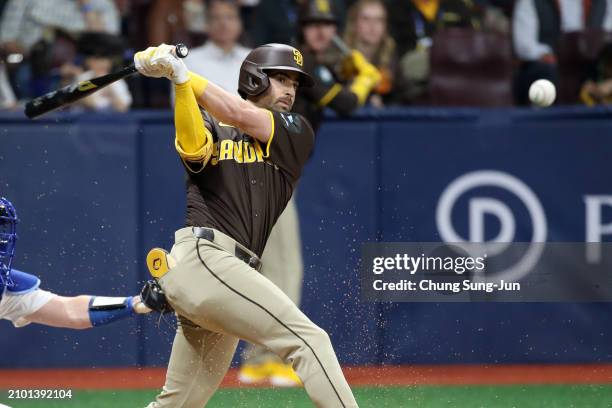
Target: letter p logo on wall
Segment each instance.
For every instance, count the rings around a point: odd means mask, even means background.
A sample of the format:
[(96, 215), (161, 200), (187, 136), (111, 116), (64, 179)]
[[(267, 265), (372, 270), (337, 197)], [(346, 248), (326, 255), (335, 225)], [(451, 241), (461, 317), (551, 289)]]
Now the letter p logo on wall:
[[(523, 182), (517, 178), (506, 173), (494, 170), (481, 170), (468, 173), (454, 180), (441, 194), (436, 211), (436, 222), (438, 231), (443, 241), (450, 243), (472, 242), (483, 243), (482, 247), (487, 256), (494, 256), (504, 251), (515, 238), (516, 226), (515, 216), (507, 204), (496, 198), (488, 197), (470, 198), (468, 215), (469, 227), (469, 236), (466, 240), (456, 232), (452, 220), (453, 207), (460, 197), (470, 190), (480, 187), (496, 187), (507, 191), (518, 197), (528, 210), (532, 227), (531, 244), (521, 259), (513, 265), (496, 274), (497, 279), (503, 279), (507, 281), (518, 281), (530, 271), (537, 263), (543, 249), (543, 245), (533, 245), (537, 243), (546, 242), (547, 234), (547, 227), (546, 216), (539, 200), (533, 191)], [(494, 244), (485, 244), (485, 218), (487, 214), (496, 217), (501, 227), (496, 237), (488, 241)]]

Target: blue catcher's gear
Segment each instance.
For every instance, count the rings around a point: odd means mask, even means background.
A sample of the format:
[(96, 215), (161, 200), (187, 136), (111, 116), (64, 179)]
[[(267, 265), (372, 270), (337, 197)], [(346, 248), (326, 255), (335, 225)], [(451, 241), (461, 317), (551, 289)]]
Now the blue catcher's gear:
[(89, 305), (89, 315), (90, 321), (93, 327), (105, 325), (124, 318), (129, 317), (135, 314), (133, 297), (124, 298), (122, 297), (100, 297), (92, 296)]
[(16, 227), (18, 220), (16, 211), (11, 202), (4, 197), (0, 197), (0, 295), (4, 290), (5, 286), (10, 286), (11, 282), (10, 277), (11, 267), (15, 251), (15, 246), (17, 238)]
[(38, 289), (41, 282), (39, 278), (33, 275), (12, 268), (10, 274), (10, 279), (11, 283), (7, 289), (7, 293), (11, 295), (21, 295), (32, 292)]

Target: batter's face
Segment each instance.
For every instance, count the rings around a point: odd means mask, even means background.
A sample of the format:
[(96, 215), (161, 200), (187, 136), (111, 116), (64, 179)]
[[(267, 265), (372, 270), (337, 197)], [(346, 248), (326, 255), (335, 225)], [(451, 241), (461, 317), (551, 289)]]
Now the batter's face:
[(285, 71), (281, 72), (275, 72), (269, 73), (270, 86), (259, 98), (254, 100), (254, 102), (257, 106), (277, 112), (289, 112), (292, 108), (295, 101), (296, 92), (299, 85), (299, 74), (289, 71)]
[(306, 25), (303, 29), (304, 40), (307, 46), (315, 53), (320, 53), (326, 50), (330, 46), (332, 38), (336, 35), (337, 29), (335, 24), (327, 22), (318, 22)]

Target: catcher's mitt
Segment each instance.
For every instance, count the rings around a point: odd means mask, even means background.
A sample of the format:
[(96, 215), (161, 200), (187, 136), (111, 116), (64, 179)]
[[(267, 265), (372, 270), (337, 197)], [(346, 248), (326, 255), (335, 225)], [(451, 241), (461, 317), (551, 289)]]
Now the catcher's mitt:
[(149, 308), (155, 311), (162, 313), (170, 312), (173, 310), (167, 301), (165, 294), (163, 290), (155, 280), (150, 280), (145, 283), (142, 289), (140, 295), (143, 303)]

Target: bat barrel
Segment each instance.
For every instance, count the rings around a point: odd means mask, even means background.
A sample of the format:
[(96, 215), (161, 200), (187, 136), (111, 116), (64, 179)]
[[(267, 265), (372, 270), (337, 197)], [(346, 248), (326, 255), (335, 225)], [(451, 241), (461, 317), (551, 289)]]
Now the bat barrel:
[(42, 107), (41, 108), (42, 101), (38, 100), (42, 98), (34, 98), (36, 99), (30, 101), (26, 103), (25, 108), (25, 114), (29, 119), (33, 119), (38, 117), (47, 112), (47, 110)]
[[(112, 83), (137, 72), (135, 65), (131, 65), (116, 72), (89, 80), (70, 85), (38, 97), (26, 103), (25, 110), (25, 114), (28, 118), (33, 119), (66, 105), (72, 103), (89, 95)], [(190, 49), (184, 44), (180, 43), (175, 46), (175, 53), (178, 58), (185, 58), (188, 54)]]
[(135, 66), (131, 65), (111, 74), (72, 84), (35, 98), (25, 104), (25, 114), (28, 118), (33, 119), (85, 97), (116, 81), (126, 77), (137, 72)]

